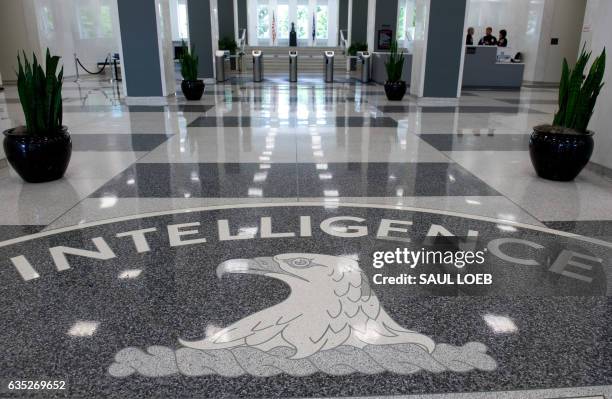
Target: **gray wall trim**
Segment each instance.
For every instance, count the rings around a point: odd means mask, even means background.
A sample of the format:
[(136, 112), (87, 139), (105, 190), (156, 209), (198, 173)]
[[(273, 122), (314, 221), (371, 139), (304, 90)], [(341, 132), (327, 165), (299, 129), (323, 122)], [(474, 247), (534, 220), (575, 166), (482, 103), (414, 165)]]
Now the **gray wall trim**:
[(374, 30), (375, 50), (381, 50), (378, 46), (378, 31), (381, 29), (391, 29), (395, 39), (397, 27), (397, 18), (398, 0), (388, 0), (380, 1), (380, 0), (376, 2), (375, 26)]
[[(211, 27), (210, 4), (209, 0), (188, 0), (188, 11), (189, 27), (190, 43), (196, 47), (196, 53), (199, 57), (199, 78), (214, 78)], [(133, 1), (131, 0), (123, 0), (126, 1)], [(232, 1), (230, 0), (222, 0), (225, 1)]]
[[(238, 12), (238, 32), (239, 36), (241, 35), (242, 31), (242, 29), (248, 29), (247, 4), (247, 0), (237, 0)], [(246, 35), (247, 41), (248, 43), (248, 35)]]
[(466, 0), (431, 0), (427, 44), (424, 86), (423, 97), (430, 97), (453, 98), (457, 97), (457, 90), (460, 77), (460, 68), (462, 52), (464, 48), (463, 37), (463, 30), (465, 22)]
[(218, 3), (219, 34), (219, 38), (229, 37), (234, 38), (235, 34), (234, 25), (234, 19), (233, 0), (219, 0)]
[(353, 43), (358, 42), (367, 42), (367, 31), (368, 9), (368, 0), (353, 0), (352, 21), (352, 25), (351, 40)]
[(163, 96), (161, 72), (157, 34), (157, 26), (155, 0), (118, 0), (118, 10), (123, 53), (122, 67), (125, 71), (127, 96), (134, 97), (159, 97)]

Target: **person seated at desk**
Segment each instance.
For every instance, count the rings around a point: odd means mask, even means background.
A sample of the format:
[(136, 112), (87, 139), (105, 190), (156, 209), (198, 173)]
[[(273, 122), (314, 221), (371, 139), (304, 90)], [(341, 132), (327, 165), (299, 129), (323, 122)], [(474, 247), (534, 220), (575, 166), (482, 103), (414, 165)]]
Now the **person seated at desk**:
[(480, 39), (479, 44), (480, 45), (493, 46), (497, 45), (497, 39), (492, 34), (493, 30), (492, 27), (487, 27), (486, 30), (486, 35)]
[(469, 27), (467, 31), (466, 42), (465, 44), (470, 46), (473, 45), (473, 38), (474, 32), (475, 32), (473, 27)]
[(505, 29), (501, 29), (499, 33), (499, 38), (497, 41), (497, 46), (500, 47), (508, 47), (507, 32)]

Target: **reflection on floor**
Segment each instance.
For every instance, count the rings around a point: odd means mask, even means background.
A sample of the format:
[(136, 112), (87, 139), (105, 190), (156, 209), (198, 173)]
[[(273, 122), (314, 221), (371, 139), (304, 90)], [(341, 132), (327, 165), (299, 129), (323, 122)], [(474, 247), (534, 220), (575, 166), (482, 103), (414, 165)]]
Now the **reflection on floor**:
[[(533, 173), (526, 150), (531, 126), (550, 121), (556, 106), (554, 88), (525, 88), (521, 91), (472, 91), (464, 93), (457, 107), (419, 106), (412, 96), (398, 104), (387, 101), (380, 85), (364, 85), (348, 79), (329, 86), (312, 77), (293, 86), (280, 77), (256, 85), (242, 78), (232, 84), (208, 85), (202, 101), (187, 103), (180, 94), (165, 106), (126, 105), (119, 88), (105, 81), (89, 80), (65, 83), (65, 121), (73, 136), (75, 154), (64, 181), (40, 185), (24, 185), (8, 167), (0, 170), (2, 209), (3, 238), (11, 238), (23, 225), (25, 234), (34, 227), (58, 226), (119, 216), (138, 212), (138, 197), (147, 211), (168, 209), (179, 204), (171, 199), (181, 198), (181, 208), (224, 200), (269, 201), (280, 198), (286, 201), (318, 198), (340, 202), (349, 197), (362, 202), (422, 206), (539, 225), (580, 220), (582, 232), (587, 224), (612, 220), (612, 180), (587, 170), (573, 183), (558, 183), (539, 180)], [(8, 84), (0, 97), (3, 130), (23, 121), (15, 87)]]
[[(0, 280), (0, 315), (14, 327), (0, 331), (0, 379), (66, 379), (71, 394), (115, 397), (160, 395), (167, 397), (201, 395), (212, 397), (260, 396), (301, 397), (439, 394), (436, 398), (460, 397), (543, 398), (609, 395), (612, 382), (610, 342), (611, 304), (612, 179), (587, 169), (572, 183), (543, 181), (533, 173), (527, 149), (531, 126), (551, 121), (555, 107), (555, 89), (527, 87), (520, 91), (468, 91), (455, 106), (422, 106), (409, 95), (401, 103), (387, 101), (382, 86), (343, 79), (329, 86), (312, 77), (292, 85), (279, 76), (258, 85), (244, 79), (208, 86), (201, 101), (187, 103), (180, 93), (165, 105), (128, 105), (118, 88), (98, 79), (64, 83), (64, 121), (73, 136), (74, 153), (65, 179), (48, 184), (24, 184), (9, 167), (0, 169)], [(430, 235), (460, 235), (455, 245), (489, 249), (488, 262), (479, 272), (493, 273), (497, 283), (485, 288), (375, 286), (372, 252), (425, 242)], [(5, 129), (23, 122), (15, 86), (8, 84), (0, 95), (0, 128)], [(411, 240), (388, 237), (411, 232)], [(515, 391), (482, 395), (478, 391)]]

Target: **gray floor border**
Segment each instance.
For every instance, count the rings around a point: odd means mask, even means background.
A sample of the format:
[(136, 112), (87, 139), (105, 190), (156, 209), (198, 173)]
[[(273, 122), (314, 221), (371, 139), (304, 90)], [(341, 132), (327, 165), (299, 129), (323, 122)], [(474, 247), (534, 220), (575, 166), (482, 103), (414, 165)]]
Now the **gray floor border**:
[(583, 387), (528, 390), (506, 391), (455, 393), (406, 395), (390, 396), (351, 397), (350, 399), (608, 399), (612, 398), (612, 385), (605, 385), (603, 386), (595, 386)]

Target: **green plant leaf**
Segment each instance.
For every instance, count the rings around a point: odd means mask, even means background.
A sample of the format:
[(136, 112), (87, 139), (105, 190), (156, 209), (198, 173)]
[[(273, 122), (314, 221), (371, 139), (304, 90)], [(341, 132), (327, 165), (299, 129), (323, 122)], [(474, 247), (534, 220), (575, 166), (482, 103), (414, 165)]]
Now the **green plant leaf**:
[(54, 135), (59, 133), (62, 120), (62, 103), (61, 94), (63, 78), (63, 67), (58, 76), (55, 75), (60, 57), (52, 56), (47, 48), (45, 55), (45, 70), (33, 53), (31, 64), (27, 56), (23, 51), (23, 61), (18, 54), (17, 84), (19, 96), (25, 118), (27, 133), (34, 135)]

